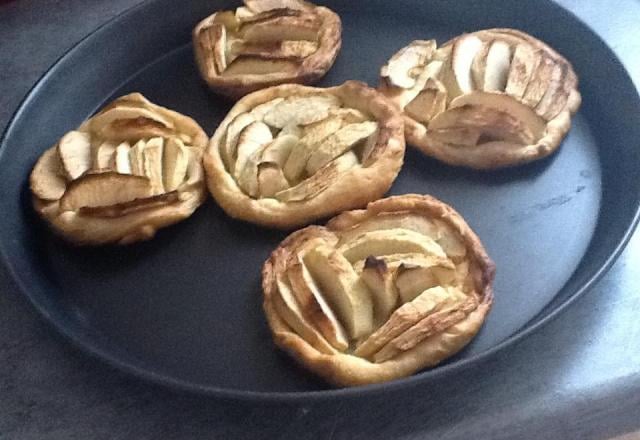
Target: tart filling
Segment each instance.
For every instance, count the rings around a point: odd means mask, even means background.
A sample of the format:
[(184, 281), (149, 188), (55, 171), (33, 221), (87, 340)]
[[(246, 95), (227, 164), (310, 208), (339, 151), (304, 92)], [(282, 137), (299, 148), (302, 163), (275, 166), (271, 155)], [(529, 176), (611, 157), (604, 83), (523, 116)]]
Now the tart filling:
[(273, 0), (267, 1), (245, 0), (245, 5), (233, 11), (219, 11), (200, 22), (193, 31), (194, 51), (201, 75), (214, 91), (235, 98), (265, 87), (290, 82), (310, 84), (321, 78), (333, 64), (341, 46), (341, 21), (335, 13), (324, 7), (319, 7), (302, 0)]
[(427, 154), (450, 164), (482, 169), (496, 168), (524, 163), (545, 157), (557, 149), (570, 128), (572, 115), (577, 111), (581, 101), (576, 74), (568, 61), (544, 43), (525, 33), (511, 29), (489, 29), (459, 36), (438, 48), (434, 40), (417, 40), (396, 53), (381, 70), (380, 90), (404, 111), (406, 140)]
[(36, 163), (30, 177), (30, 185), (35, 209), (58, 233), (68, 240), (80, 244), (128, 243), (152, 238), (158, 228), (169, 225), (189, 216), (203, 202), (205, 195), (201, 157), (208, 138), (196, 122), (190, 118), (152, 103), (137, 92), (117, 99), (76, 129), (65, 134), (56, 145), (46, 151)]
[(387, 198), (370, 203), (365, 210), (348, 211), (337, 216), (324, 227), (310, 226), (292, 234), (274, 251), (263, 267), (264, 309), (276, 344), (313, 372), (335, 385), (348, 386), (386, 381), (410, 375), (422, 369), (436, 365), (465, 346), (478, 332), (491, 305), (494, 266), (476, 235), (452, 208), (429, 196), (406, 195)]
[(209, 189), (222, 208), (233, 217), (265, 225), (285, 228), (302, 224), (317, 218), (362, 205), (381, 196), (389, 188), (400, 168), (404, 151), (404, 142), (401, 117), (395, 107), (380, 94), (361, 83), (350, 81), (341, 86), (325, 89), (291, 85), (284, 85), (253, 93), (238, 102), (214, 134), (204, 158)]

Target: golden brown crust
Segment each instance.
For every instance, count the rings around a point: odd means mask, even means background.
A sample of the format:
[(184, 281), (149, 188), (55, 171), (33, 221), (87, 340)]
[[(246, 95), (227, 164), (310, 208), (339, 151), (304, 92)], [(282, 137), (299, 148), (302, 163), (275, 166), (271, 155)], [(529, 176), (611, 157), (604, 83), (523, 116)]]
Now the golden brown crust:
[[(507, 43), (511, 50), (510, 64), (514, 58), (515, 47), (524, 46), (537, 58), (530, 68), (536, 69), (539, 64), (538, 58), (546, 60), (552, 68), (558, 68), (562, 75), (554, 81), (562, 81), (555, 96), (548, 97), (544, 108), (540, 108), (540, 101), (547, 88), (552, 89), (555, 85), (552, 78), (546, 76), (539, 87), (544, 87), (530, 102), (523, 96), (513, 95), (503, 88), (499, 90), (487, 89), (486, 85), (480, 86), (474, 80), (473, 85), (474, 90), (503, 94), (513, 100), (530, 106), (532, 114), (547, 126), (531, 143), (495, 142), (491, 139), (487, 142), (478, 141), (475, 145), (461, 145), (451, 140), (443, 139), (435, 135), (428, 122), (418, 120), (404, 112), (405, 135), (408, 143), (418, 148), (424, 153), (448, 164), (478, 169), (492, 169), (522, 164), (543, 158), (557, 150), (571, 127), (571, 116), (577, 112), (581, 102), (581, 96), (578, 90), (578, 79), (570, 63), (563, 57), (543, 42), (521, 31), (504, 28), (494, 28), (458, 36), (443, 44), (425, 64), (435, 60), (443, 61), (443, 68), (432, 76), (434, 80), (440, 81), (445, 85), (448, 93), (445, 113), (451, 110), (452, 98), (464, 96), (469, 92), (461, 92), (456, 84), (456, 80), (451, 65), (453, 61), (456, 43), (469, 36), (478, 38), (484, 46), (474, 58), (471, 69), (473, 75), (484, 75), (474, 71), (479, 60), (487, 56), (490, 45), (497, 41)], [(403, 110), (416, 97), (406, 90), (391, 83), (388, 78), (382, 77), (379, 89)], [(535, 75), (528, 71), (525, 86), (534, 81)], [(426, 119), (432, 120), (437, 114)], [(469, 137), (468, 142), (474, 143)]]
[[(493, 299), (492, 285), (495, 267), (478, 238), (458, 213), (447, 205), (429, 196), (409, 195), (391, 197), (369, 203), (366, 209), (345, 212), (332, 219), (325, 227), (311, 226), (295, 232), (281, 243), (264, 265), (262, 272), (263, 278), (264, 310), (276, 344), (309, 370), (333, 384), (340, 386), (352, 386), (387, 381), (407, 376), (425, 368), (432, 367), (462, 349), (478, 332), (491, 306)], [(329, 351), (321, 349), (316, 342), (307, 340), (292, 328), (274, 306), (274, 299), (279, 293), (276, 277), (286, 273), (288, 262), (302, 260), (308, 247), (315, 247), (322, 241), (338, 248), (350, 243), (353, 231), (371, 232), (370, 222), (389, 215), (398, 217), (399, 226), (409, 227), (405, 222), (421, 218), (438, 226), (441, 231), (447, 231), (447, 239), (459, 240), (464, 246), (464, 256), (459, 250), (451, 252), (450, 257), (459, 265), (468, 265), (469, 272), (464, 282), (464, 295), (456, 300), (441, 295), (440, 300), (450, 301), (439, 305), (428, 297), (429, 290), (422, 293), (434, 314), (417, 305), (421, 298), (405, 304), (401, 308), (410, 307), (427, 318), (412, 330), (414, 335), (422, 332), (424, 339), (412, 340), (405, 350), (400, 342), (388, 349), (382, 361), (370, 356), (362, 357), (353, 352), (353, 344), (362, 345), (362, 341), (351, 341), (352, 346), (348, 351), (337, 350)], [(398, 309), (394, 314), (399, 320)], [(461, 308), (454, 306), (457, 301)]]
[[(173, 111), (151, 103), (139, 93), (133, 93), (117, 99), (63, 138), (75, 134), (88, 141), (86, 154), (91, 154), (91, 163), (72, 178), (65, 171), (59, 143), (43, 153), (30, 176), (33, 206), (40, 216), (52, 227), (53, 231), (69, 242), (80, 245), (125, 244), (151, 239), (158, 229), (178, 222), (190, 216), (203, 202), (206, 196), (201, 156), (208, 139), (201, 127), (192, 119)], [(149, 142), (154, 139), (166, 148), (167, 142), (180, 143), (182, 155), (179, 181), (174, 183), (175, 188), (160, 188), (151, 186), (151, 178), (145, 175), (150, 170), (120, 170), (116, 164), (116, 147), (120, 144), (126, 148), (123, 159), (127, 167), (131, 167), (130, 153), (134, 144), (144, 144), (145, 138)], [(118, 180), (119, 176), (138, 179), (149, 188), (149, 192), (118, 201), (119, 194), (111, 194), (109, 203), (100, 192), (109, 189), (109, 178)], [(99, 149), (106, 145), (109, 150), (108, 165), (96, 163)], [(86, 185), (80, 197), (69, 203), (70, 191), (78, 191), (81, 182)], [(114, 110), (122, 112), (109, 121), (96, 123), (98, 117), (110, 117), (108, 112)], [(154, 166), (162, 173), (164, 157), (158, 156)], [(122, 189), (134, 191), (124, 181)], [(151, 121), (150, 117), (157, 118), (157, 122)], [(93, 187), (103, 181), (102, 186)], [(164, 186), (159, 180), (156, 185)]]
[(341, 46), (342, 25), (339, 16), (326, 7), (316, 6), (305, 2), (306, 8), (304, 12), (314, 14), (321, 22), (317, 36), (317, 43), (318, 47), (316, 51), (296, 62), (294, 68), (267, 73), (243, 74), (226, 76), (210, 68), (212, 53), (205, 40), (202, 31), (211, 25), (214, 16), (208, 17), (200, 22), (194, 29), (192, 33), (195, 57), (201, 76), (213, 91), (235, 99), (239, 98), (254, 91), (277, 85), (288, 83), (293, 83), (310, 85), (315, 83), (326, 74), (335, 61)]
[[(368, 202), (382, 196), (392, 184), (402, 164), (404, 152), (404, 142), (402, 120), (397, 110), (384, 96), (360, 82), (349, 81), (340, 86), (323, 89), (290, 84), (273, 87), (250, 94), (239, 100), (219, 126), (212, 138), (203, 159), (209, 190), (220, 206), (232, 217), (266, 226), (280, 228), (291, 228), (344, 210), (363, 206)], [(302, 201), (281, 201), (275, 198), (252, 198), (241, 190), (231, 173), (226, 169), (220, 150), (229, 125), (237, 116), (250, 111), (257, 106), (281, 97), (333, 95), (347, 108), (358, 110), (371, 116), (378, 123), (378, 136), (368, 158), (361, 163), (333, 177), (333, 182), (317, 195)]]

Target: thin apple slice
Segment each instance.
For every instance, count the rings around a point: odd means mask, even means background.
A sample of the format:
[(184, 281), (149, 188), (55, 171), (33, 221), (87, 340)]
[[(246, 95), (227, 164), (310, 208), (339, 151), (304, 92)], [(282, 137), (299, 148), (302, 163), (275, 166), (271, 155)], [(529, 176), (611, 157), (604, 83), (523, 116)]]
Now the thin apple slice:
[(163, 181), (163, 156), (164, 142), (163, 138), (157, 137), (149, 139), (142, 151), (143, 159), (143, 167), (144, 175), (148, 177), (151, 183), (153, 190), (153, 196), (165, 192)]
[(552, 72), (549, 85), (544, 95), (535, 108), (536, 113), (546, 120), (551, 120), (564, 108), (567, 102), (570, 91), (565, 88), (565, 82), (569, 73), (569, 67), (565, 63), (561, 64), (556, 64)]
[(476, 90), (483, 90), (485, 85), (485, 80), (487, 61), (487, 57), (491, 46), (491, 42), (487, 42), (483, 44), (483, 48), (479, 50), (473, 60), (471, 67), (471, 75), (475, 91)]
[(288, 60), (278, 59), (272, 60), (255, 57), (243, 57), (239, 57), (229, 64), (226, 69), (222, 72), (222, 76), (253, 75), (264, 75), (274, 73), (283, 73), (295, 71), (298, 67), (298, 63)]
[(143, 139), (137, 142), (130, 148), (128, 152), (129, 160), (131, 167), (131, 174), (138, 176), (145, 176), (144, 165), (144, 158), (143, 151), (146, 145), (146, 141)]
[(367, 257), (364, 263), (364, 267), (361, 273), (361, 278), (372, 294), (375, 322), (381, 324), (387, 321), (389, 317), (395, 309), (398, 302), (398, 293), (393, 282), (393, 271), (388, 268), (384, 260), (373, 257)]
[(46, 151), (38, 160), (30, 176), (30, 187), (33, 192), (39, 199), (51, 201), (60, 199), (64, 194), (66, 187), (66, 181), (60, 174), (62, 166), (55, 146)]
[(170, 138), (165, 142), (163, 154), (163, 177), (164, 189), (168, 192), (176, 190), (185, 180), (187, 176), (187, 172), (190, 154), (188, 150), (184, 145), (182, 141), (176, 138)]
[(451, 261), (446, 258), (430, 256), (426, 256), (420, 260), (409, 263), (402, 263), (398, 268), (395, 278), (394, 283), (401, 298), (403, 303), (411, 301), (424, 291), (435, 286), (451, 284), (455, 279), (455, 266)]
[(317, 41), (321, 21), (316, 14), (307, 13), (303, 13), (296, 16), (282, 16), (254, 22), (248, 23), (242, 26), (240, 30), (240, 35), (242, 39), (248, 42), (254, 42), (263, 44), (285, 40), (306, 41)]
[(280, 135), (280, 133), (272, 142), (267, 145), (263, 151), (260, 162), (271, 162), (276, 164), (280, 167), (283, 167), (291, 153), (299, 145), (299, 140), (296, 136), (289, 134)]
[(132, 174), (132, 169), (129, 154), (131, 147), (128, 142), (121, 142), (116, 148), (114, 156), (112, 157), (113, 161), (110, 167), (118, 173), (123, 174)]
[(548, 89), (551, 77), (556, 63), (548, 57), (542, 56), (528, 84), (521, 102), (530, 107), (535, 108), (543, 97)]
[(442, 257), (447, 257), (444, 252), (434, 239), (414, 231), (406, 229), (395, 228), (378, 231), (370, 231), (362, 234), (350, 242), (343, 244), (338, 250), (344, 254), (345, 258), (352, 262), (365, 259), (370, 256), (378, 257), (390, 254), (407, 253), (417, 252)]
[(477, 307), (477, 300), (472, 296), (468, 297), (462, 292), (457, 289), (449, 287), (445, 290), (449, 296), (447, 301), (432, 312), (391, 340), (375, 354), (373, 358), (374, 362), (379, 363), (389, 360), (401, 353), (411, 349), (427, 338), (440, 333), (455, 324), (465, 319), (467, 315)]
[(264, 148), (264, 146), (262, 146), (250, 154), (238, 176), (237, 181), (239, 187), (248, 195), (253, 198), (257, 198), (259, 193), (259, 183), (258, 179), (259, 167)]
[(468, 94), (457, 97), (451, 101), (450, 108), (455, 108), (467, 105), (476, 105), (488, 107), (496, 110), (506, 112), (520, 121), (530, 129), (534, 139), (540, 139), (546, 130), (546, 123), (534, 110), (508, 95), (501, 93), (494, 93), (479, 91), (475, 91)]
[(436, 48), (436, 44), (435, 40), (415, 40), (392, 56), (387, 63), (381, 69), (380, 73), (381, 77), (386, 78), (391, 85), (406, 89), (410, 89), (416, 85), (416, 76), (411, 74), (412, 70), (416, 67), (425, 66), (433, 54)]
[(447, 93), (446, 89), (442, 83), (430, 77), (425, 86), (424, 90), (419, 93), (404, 109), (407, 115), (413, 119), (425, 125), (427, 125), (432, 118), (446, 109), (447, 97)]
[(487, 56), (483, 89), (486, 91), (504, 91), (507, 83), (512, 56), (510, 44), (500, 40), (494, 40), (490, 47)]
[(290, 186), (285, 177), (281, 168), (276, 163), (268, 162), (263, 162), (258, 165), (258, 183), (259, 193), (261, 197), (273, 198), (276, 194), (289, 188)]
[(526, 44), (518, 44), (515, 48), (505, 89), (506, 93), (519, 100), (523, 98), (525, 91), (540, 60), (540, 52), (532, 48), (530, 45)]
[(228, 170), (232, 173), (234, 169), (236, 154), (236, 147), (240, 133), (249, 125), (258, 119), (251, 113), (241, 113), (232, 120), (227, 127), (226, 135), (224, 141), (221, 146), (220, 151), (221, 156)]
[(64, 170), (68, 178), (72, 180), (76, 179), (87, 171), (91, 169), (92, 163), (91, 137), (88, 133), (77, 131), (70, 131), (61, 138), (58, 144), (57, 150)]
[(83, 207), (79, 208), (78, 213), (82, 215), (106, 218), (115, 218), (150, 209), (161, 207), (179, 201), (179, 194), (175, 191), (159, 194), (150, 197), (135, 199), (130, 201), (107, 206), (87, 207)]
[(153, 189), (148, 178), (141, 176), (126, 175), (113, 172), (92, 174), (85, 174), (71, 183), (60, 200), (60, 210), (65, 211), (74, 211), (84, 207), (94, 208), (115, 205), (153, 196)]
[(326, 94), (324, 95), (299, 95), (286, 98), (275, 106), (272, 110), (265, 114), (264, 118), (264, 122), (273, 127), (282, 128), (288, 124), (307, 125), (327, 118), (330, 112), (340, 106), (340, 101), (335, 95)]
[(321, 142), (340, 129), (343, 123), (343, 118), (337, 115), (333, 115), (316, 122), (306, 125), (302, 130), (302, 135), (298, 147), (293, 149), (283, 169), (286, 177), (289, 181), (293, 182), (298, 180), (302, 174), (309, 158), (314, 148)]
[(99, 133), (103, 132), (105, 128), (117, 122), (130, 120), (134, 122), (141, 120), (146, 120), (161, 126), (162, 127), (171, 130), (175, 129), (173, 122), (156, 112), (144, 107), (124, 105), (117, 105), (99, 113), (90, 120), (90, 127), (93, 132)]
[(302, 181), (295, 186), (275, 194), (275, 197), (282, 202), (291, 202), (307, 200), (317, 195), (328, 188), (339, 174), (355, 166), (359, 163), (356, 155), (351, 150), (317, 171), (314, 175)]
[(250, 112), (250, 113), (256, 120), (263, 121), (266, 114), (273, 110), (280, 102), (284, 101), (284, 97), (279, 97), (263, 103), (255, 106)]
[(233, 170), (233, 174), (236, 179), (238, 179), (246, 164), (249, 159), (254, 153), (273, 140), (273, 137), (269, 128), (265, 123), (256, 120), (244, 128), (238, 137), (237, 148), (237, 156)]
[(226, 49), (227, 43), (227, 33), (226, 28), (223, 24), (215, 23), (205, 30), (207, 39), (208, 37), (212, 51), (211, 56), (213, 57), (217, 74), (220, 75), (227, 67)]
[(360, 123), (350, 124), (342, 128), (332, 135), (326, 138), (310, 155), (306, 165), (306, 170), (309, 175), (313, 174), (322, 167), (347, 151), (353, 148), (357, 144), (372, 135), (377, 129), (377, 123), (372, 121), (369, 121)]
[(394, 212), (392, 213), (383, 213), (370, 218), (350, 229), (341, 231), (339, 245), (343, 245), (354, 240), (359, 236), (372, 231), (381, 231), (393, 229), (407, 229), (432, 238), (438, 241), (440, 232), (438, 227), (433, 221), (422, 216), (411, 213), (403, 212)]
[(435, 287), (425, 291), (412, 301), (404, 304), (394, 311), (387, 322), (378, 329), (361, 344), (356, 349), (354, 353), (358, 356), (366, 358), (370, 358), (390, 341), (410, 328), (415, 324), (430, 314), (451, 303), (451, 299), (448, 291), (441, 287)]
[(454, 76), (459, 89), (463, 93), (467, 93), (473, 90), (473, 83), (471, 73), (471, 68), (474, 58), (483, 47), (483, 42), (477, 37), (470, 34), (459, 37), (453, 45), (451, 57), (451, 65)]
[(345, 330), (324, 298), (316, 284), (305, 266), (300, 261), (289, 266), (286, 273), (293, 292), (297, 300), (302, 313), (319, 331), (334, 348), (344, 352), (348, 346), (348, 339)]
[(291, 287), (283, 274), (278, 274), (276, 277), (277, 288), (273, 298), (273, 304), (279, 316), (299, 335), (307, 342), (322, 353), (331, 354), (335, 353), (335, 350), (322, 335), (303, 314), (295, 297), (291, 291)]
[(104, 142), (96, 147), (94, 156), (93, 161), (92, 169), (97, 170), (105, 170), (110, 168), (112, 163), (113, 163), (113, 159), (117, 145), (111, 142)]
[(453, 108), (441, 113), (431, 120), (428, 127), (428, 132), (445, 129), (464, 128), (480, 130), (481, 134), (479, 142), (498, 141), (496, 140), (518, 143), (525, 145), (533, 143), (536, 139), (531, 128), (523, 122), (510, 114), (506, 112), (482, 105), (473, 105), (468, 104)]
[(248, 43), (243, 40), (234, 40), (228, 45), (229, 58), (234, 59), (241, 56), (247, 56), (265, 59), (281, 59), (300, 62), (318, 50), (318, 43), (311, 41), (280, 41), (267, 44), (255, 43)]
[(312, 5), (302, 0), (243, 0), (247, 8), (254, 13), (259, 13), (275, 9), (290, 9), (303, 11), (313, 9)]
[(331, 247), (323, 245), (310, 249), (304, 256), (303, 261), (326, 300), (335, 312), (352, 339), (359, 339), (369, 334), (373, 329), (373, 305), (367, 288), (359, 278), (348, 261)]

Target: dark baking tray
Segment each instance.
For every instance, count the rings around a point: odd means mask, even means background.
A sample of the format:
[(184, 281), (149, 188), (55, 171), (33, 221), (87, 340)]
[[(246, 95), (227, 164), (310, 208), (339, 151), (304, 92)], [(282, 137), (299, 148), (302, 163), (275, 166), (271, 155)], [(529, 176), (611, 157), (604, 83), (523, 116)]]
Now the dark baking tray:
[(189, 47), (190, 30), (197, 21), (217, 9), (236, 7), (235, 2), (185, 1), (156, 0), (145, 2), (94, 32), (58, 61), (27, 96), (6, 132), (0, 150), (0, 213), (0, 246), (5, 262), (22, 290), (48, 321), (80, 347), (127, 371), (158, 382), (214, 395), (247, 399), (288, 401), (356, 397), (395, 390), (419, 389), (440, 376), (460, 372), (536, 329), (589, 287), (608, 268), (626, 242), (638, 218), (640, 191), (640, 99), (622, 66), (598, 36), (566, 11), (547, 1), (456, 2), (442, 1), (323, 1), (341, 15), (344, 27), (343, 48), (336, 64), (321, 84), (330, 85), (357, 78), (375, 86), (379, 67), (396, 50), (414, 39), (436, 38), (441, 42), (461, 32), (496, 26), (518, 27), (547, 41), (571, 60), (580, 77), (584, 103), (559, 154), (532, 165), (492, 173), (476, 172), (445, 166), (408, 149), (405, 166), (390, 193), (420, 192), (433, 194), (456, 207), (477, 231), (498, 266), (495, 306), (480, 334), (462, 353), (439, 367), (393, 383), (334, 391), (304, 372), (274, 348), (260, 309), (259, 269), (267, 254), (286, 234), (231, 220), (210, 200), (187, 221), (159, 233), (153, 241), (123, 248), (81, 249), (70, 247), (52, 236), (32, 212), (27, 184), (29, 170), (43, 150), (113, 97), (132, 91), (141, 91), (152, 100), (195, 117), (210, 135), (231, 104), (209, 93), (198, 78)]

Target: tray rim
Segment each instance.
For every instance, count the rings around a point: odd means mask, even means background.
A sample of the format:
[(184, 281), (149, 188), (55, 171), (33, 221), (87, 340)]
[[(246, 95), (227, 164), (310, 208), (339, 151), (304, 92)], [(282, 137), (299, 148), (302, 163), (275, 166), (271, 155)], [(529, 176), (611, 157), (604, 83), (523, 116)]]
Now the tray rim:
[[(417, 373), (411, 376), (390, 382), (347, 388), (338, 388), (314, 391), (290, 391), (284, 392), (235, 390), (200, 384), (170, 376), (122, 359), (96, 344), (94, 339), (75, 332), (51, 315), (46, 307), (35, 298), (12, 264), (4, 244), (4, 236), (0, 234), (0, 262), (6, 269), (13, 283), (49, 326), (53, 328), (77, 349), (116, 370), (136, 377), (151, 385), (161, 385), (177, 391), (183, 391), (223, 399), (252, 403), (315, 403), (334, 399), (349, 400), (359, 399), (364, 395), (375, 397), (383, 393), (393, 393), (434, 380), (488, 361), (494, 354), (524, 339), (555, 319), (580, 297), (592, 288), (610, 269), (627, 245), (640, 222), (640, 201), (635, 208), (633, 218), (602, 265), (574, 292), (543, 317), (544, 309), (514, 333), (496, 345), (473, 356)], [(42, 74), (21, 100), (0, 136), (0, 158), (5, 154), (7, 142), (23, 112), (48, 79), (72, 52), (79, 50), (91, 39), (136, 10), (143, 8), (158, 0), (143, 0), (112, 17), (67, 48)], [(634, 100), (640, 101), (640, 89), (619, 56), (595, 30), (570, 10), (551, 0), (541, 0), (585, 26), (614, 55), (612, 62), (617, 63), (633, 87)]]

